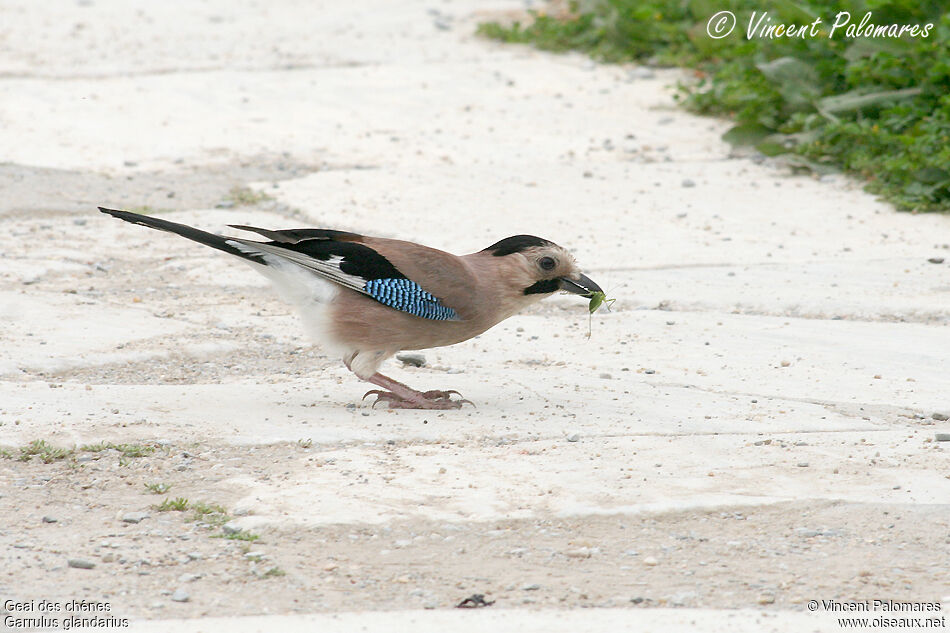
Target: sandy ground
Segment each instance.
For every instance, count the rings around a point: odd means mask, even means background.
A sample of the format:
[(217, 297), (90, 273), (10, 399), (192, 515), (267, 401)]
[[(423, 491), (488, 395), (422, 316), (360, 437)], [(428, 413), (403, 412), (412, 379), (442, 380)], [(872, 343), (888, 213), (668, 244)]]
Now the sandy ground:
[[(842, 177), (793, 176), (779, 165), (735, 156), (718, 138), (728, 123), (686, 115), (670, 97), (679, 72), (608, 66), (480, 40), (472, 35), (478, 20), (523, 9), (518, 2), (271, 2), (137, 3), (91, 0), (59, 5), (3, 0), (0, 45), (0, 441), (8, 457), (0, 460), (0, 597), (34, 607), (15, 617), (39, 617), (38, 602), (98, 601), (142, 631), (371, 630), (620, 630), (796, 631), (841, 629), (821, 600), (935, 602), (950, 598), (950, 460), (938, 434), (950, 433), (950, 217), (896, 213)], [(389, 364), (392, 376), (421, 388), (456, 388), (479, 406), (438, 413), (370, 409), (359, 400), (367, 387), (305, 340), (297, 319), (252, 270), (210, 249), (97, 214), (96, 204), (144, 211), (220, 232), (231, 222), (277, 227), (322, 226), (415, 240), (461, 254), (515, 233), (535, 233), (572, 248), (585, 271), (619, 300), (589, 326), (585, 302), (558, 296), (464, 344), (426, 352), (424, 368)], [(74, 451), (67, 455), (18, 457), (34, 439)], [(473, 594), (483, 594), (491, 608), (452, 609)], [(160, 506), (180, 497), (183, 511)]]

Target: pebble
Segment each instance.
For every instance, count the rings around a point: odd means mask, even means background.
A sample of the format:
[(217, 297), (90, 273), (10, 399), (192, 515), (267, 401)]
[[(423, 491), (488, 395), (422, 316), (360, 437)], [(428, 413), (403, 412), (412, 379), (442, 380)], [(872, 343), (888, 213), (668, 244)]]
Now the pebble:
[(42, 522), (45, 523), (55, 523), (59, 520), (54, 517), (47, 515), (42, 517)]
[(86, 560), (80, 559), (68, 559), (68, 566), (71, 567), (81, 569), (91, 569), (95, 567), (95, 563)]
[(931, 417), (935, 420), (940, 421), (946, 421), (950, 418), (950, 414), (943, 412), (934, 412)]
[(411, 353), (396, 354), (396, 358), (405, 365), (408, 365), (416, 367), (423, 367), (426, 363), (426, 359), (423, 354)]
[(944, 263), (945, 259), (942, 257), (933, 257), (926, 260), (930, 263), (935, 264), (940, 264)]
[(797, 467), (804, 468), (810, 467), (808, 462), (799, 462), (798, 464), (797, 462)]
[(758, 596), (757, 602), (761, 605), (773, 604), (775, 601), (775, 595), (768, 593), (763, 593)]
[(801, 527), (794, 530), (799, 535), (806, 538), (821, 536), (824, 533), (820, 530), (811, 529), (807, 528)]
[(201, 578), (200, 574), (185, 573), (178, 577), (178, 581), (182, 583), (189, 582), (193, 582)]
[(129, 512), (122, 515), (122, 520), (123, 522), (136, 524), (149, 517), (148, 513), (144, 512)]
[(188, 592), (181, 588), (177, 588), (171, 597), (171, 600), (177, 602), (187, 602), (190, 600), (190, 596)]
[(950, 441), (950, 433), (936, 433), (935, 436), (936, 441), (941, 442), (946, 442)]
[(580, 548), (573, 549), (565, 552), (565, 555), (570, 558), (590, 558), (592, 553), (590, 549), (586, 547), (582, 547)]
[(242, 532), (241, 528), (232, 522), (228, 522), (223, 525), (222, 528), (225, 534), (236, 534)]
[(202, 558), (202, 554), (200, 552), (195, 551), (193, 552), (189, 552), (186, 556), (191, 560), (199, 560)]
[(578, 433), (573, 433), (566, 438), (568, 442), (578, 442), (580, 437)]
[(540, 585), (536, 583), (532, 583), (524, 586), (522, 588), (523, 591), (536, 591), (540, 589)]
[(643, 563), (648, 566), (654, 566), (658, 565), (658, 561), (655, 557), (651, 556), (648, 556), (643, 559)]
[(693, 180), (689, 179), (684, 179), (681, 184), (682, 184), (682, 187), (686, 188), (695, 187), (695, 183)]
[(612, 377), (613, 376), (609, 373), (603, 372), (605, 373), (600, 373), (599, 378), (604, 379), (611, 379)]

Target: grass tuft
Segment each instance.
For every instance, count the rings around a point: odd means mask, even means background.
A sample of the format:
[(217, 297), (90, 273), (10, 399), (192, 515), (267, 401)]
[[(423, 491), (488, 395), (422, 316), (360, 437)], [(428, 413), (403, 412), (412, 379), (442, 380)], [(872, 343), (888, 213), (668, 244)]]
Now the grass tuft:
[(274, 199), (265, 192), (255, 190), (248, 187), (233, 187), (229, 192), (226, 198), (236, 205), (249, 206), (257, 204), (261, 202)]
[(34, 456), (39, 458), (42, 462), (48, 464), (58, 460), (64, 459), (74, 454), (75, 450), (55, 447), (44, 440), (34, 440), (25, 447), (21, 447), (18, 459), (25, 462), (31, 461)]
[(167, 498), (160, 504), (153, 506), (155, 510), (160, 512), (173, 511), (183, 512), (189, 508), (189, 501), (185, 498), (179, 497), (174, 499)]
[[(695, 80), (681, 84), (677, 95), (688, 109), (703, 114), (734, 117), (737, 125), (723, 137), (732, 144), (752, 146), (767, 156), (783, 154), (790, 166), (820, 173), (834, 167), (865, 179), (867, 189), (892, 202), (898, 209), (916, 211), (950, 211), (950, 56), (950, 12), (946, 3), (933, 0), (913, 3), (902, 0), (804, 0), (800, 2), (765, 2), (742, 0), (668, 2), (657, 0), (584, 0), (550, 13), (534, 11), (528, 24), (485, 23), (478, 28), (482, 35), (507, 42), (527, 43), (553, 51), (581, 50), (604, 62), (642, 62), (693, 67)], [(849, 37), (845, 27), (829, 34), (840, 10), (849, 12), (855, 29), (869, 9), (874, 25), (932, 25), (926, 37)], [(772, 24), (809, 24), (820, 16), (822, 31), (813, 37), (746, 37), (751, 18), (765, 11)], [(738, 21), (733, 33), (715, 40), (706, 33), (707, 21), (720, 10), (732, 10)]]

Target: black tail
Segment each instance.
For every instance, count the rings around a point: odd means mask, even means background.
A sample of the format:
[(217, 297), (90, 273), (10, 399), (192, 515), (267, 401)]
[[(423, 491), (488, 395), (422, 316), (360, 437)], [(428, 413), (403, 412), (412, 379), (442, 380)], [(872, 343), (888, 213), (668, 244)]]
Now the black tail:
[(244, 252), (228, 243), (232, 239), (204, 231), (185, 225), (127, 211), (116, 210), (99, 207), (100, 211), (131, 223), (137, 224), (177, 234), (183, 237), (253, 262), (267, 265), (263, 258), (258, 254)]

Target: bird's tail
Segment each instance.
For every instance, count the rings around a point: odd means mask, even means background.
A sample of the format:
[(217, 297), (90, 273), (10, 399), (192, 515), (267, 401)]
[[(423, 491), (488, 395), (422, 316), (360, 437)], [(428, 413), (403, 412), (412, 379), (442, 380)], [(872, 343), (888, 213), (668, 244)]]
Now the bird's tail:
[(110, 209), (99, 207), (100, 211), (125, 221), (172, 233), (225, 252), (255, 263), (267, 265), (262, 254), (242, 250), (233, 246), (233, 238), (226, 238), (222, 236), (197, 229), (186, 225), (127, 211)]

